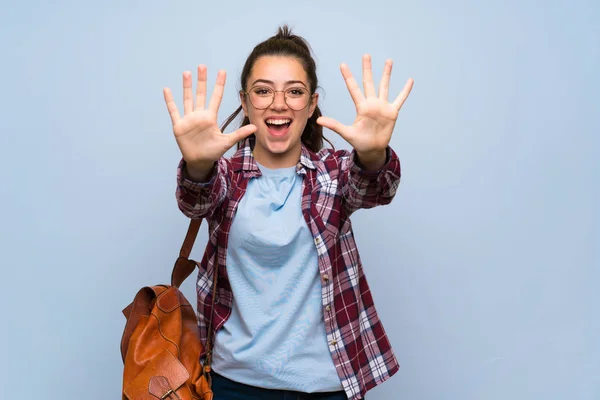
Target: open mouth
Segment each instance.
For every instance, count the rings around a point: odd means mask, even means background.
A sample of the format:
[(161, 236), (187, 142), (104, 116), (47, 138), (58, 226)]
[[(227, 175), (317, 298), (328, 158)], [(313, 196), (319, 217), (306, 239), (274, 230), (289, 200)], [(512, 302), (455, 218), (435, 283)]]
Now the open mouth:
[(292, 120), (288, 118), (268, 118), (265, 122), (267, 126), (269, 131), (272, 135), (279, 136), (284, 135), (288, 130), (291, 124)]

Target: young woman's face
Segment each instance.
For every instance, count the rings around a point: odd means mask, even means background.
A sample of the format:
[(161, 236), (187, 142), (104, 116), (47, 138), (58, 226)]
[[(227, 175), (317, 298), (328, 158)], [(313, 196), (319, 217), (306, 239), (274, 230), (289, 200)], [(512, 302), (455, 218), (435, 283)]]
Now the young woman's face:
[(308, 120), (317, 106), (318, 94), (311, 95), (311, 88), (305, 71), (302, 65), (296, 58), (287, 56), (264, 56), (256, 60), (246, 83), (246, 94), (241, 94), (242, 106), (251, 123), (257, 127), (254, 154), (258, 161), (280, 164), (279, 166), (292, 166), (298, 161), (301, 145), (301, 136)]

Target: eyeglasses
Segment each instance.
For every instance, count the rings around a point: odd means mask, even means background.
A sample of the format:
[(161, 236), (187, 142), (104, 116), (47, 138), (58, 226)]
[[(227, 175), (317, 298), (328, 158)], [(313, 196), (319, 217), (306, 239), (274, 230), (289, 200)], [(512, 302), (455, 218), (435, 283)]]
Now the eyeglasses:
[(301, 87), (295, 87), (289, 88), (284, 91), (276, 91), (270, 87), (266, 86), (254, 86), (248, 91), (240, 91), (247, 95), (253, 107), (260, 110), (264, 110), (270, 107), (274, 102), (276, 93), (283, 92), (285, 102), (289, 108), (295, 111), (299, 111), (307, 107), (311, 99), (311, 95), (307, 88)]

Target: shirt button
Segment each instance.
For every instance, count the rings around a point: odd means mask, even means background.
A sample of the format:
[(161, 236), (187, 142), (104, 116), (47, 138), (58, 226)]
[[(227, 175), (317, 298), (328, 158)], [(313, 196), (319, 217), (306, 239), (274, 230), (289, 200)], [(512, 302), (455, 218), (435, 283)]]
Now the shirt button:
[(324, 281), (328, 281), (329, 279), (329, 278), (328, 274), (323, 274), (322, 277)]
[(329, 305), (326, 306), (326, 311), (330, 311), (331, 310), (331, 306)]
[(316, 238), (315, 239), (315, 243), (319, 244), (321, 241), (322, 240), (318, 237)]
[(336, 345), (337, 343), (337, 341), (336, 340), (332, 340), (330, 344), (332, 345)]

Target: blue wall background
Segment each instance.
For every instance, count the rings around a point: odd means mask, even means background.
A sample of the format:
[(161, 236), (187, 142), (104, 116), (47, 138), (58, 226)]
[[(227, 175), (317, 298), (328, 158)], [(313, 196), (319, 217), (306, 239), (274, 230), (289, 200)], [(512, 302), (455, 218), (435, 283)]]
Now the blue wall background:
[[(369, 399), (546, 400), (600, 400), (599, 236), (600, 140), (600, 4), (596, 1), (457, 1), (281, 2), (111, 1), (71, 1), (4, 3), (0, 17), (1, 78), (0, 117), (2, 295), (3, 310), (1, 387), (18, 389), (21, 398), (119, 398), (122, 368), (118, 346), (125, 320), (120, 312), (142, 285), (166, 282), (188, 223), (177, 208), (174, 195), (178, 152), (162, 96), (162, 86), (171, 86), (181, 107), (181, 72), (206, 62), (211, 84), (219, 67), (228, 70), (229, 78), (220, 116), (222, 121), (237, 105), (238, 80), (244, 60), (254, 45), (274, 33), (279, 24), (287, 22), (309, 40), (318, 58), (323, 112), (348, 123), (354, 119), (353, 106), (338, 68), (345, 61), (359, 77), (361, 54), (372, 53), (378, 80), (385, 58), (395, 59), (391, 93), (398, 93), (408, 76), (415, 78), (415, 87), (400, 116), (392, 142), (403, 163), (401, 191), (390, 206), (356, 213), (354, 220), (357, 240), (379, 311), (402, 366), (400, 373), (371, 392)], [(185, 294), (194, 299), (193, 278), (184, 284)], [(338, 148), (348, 145), (329, 131)], [(199, 243), (207, 241), (204, 227)], [(200, 259), (202, 245), (193, 252)]]

